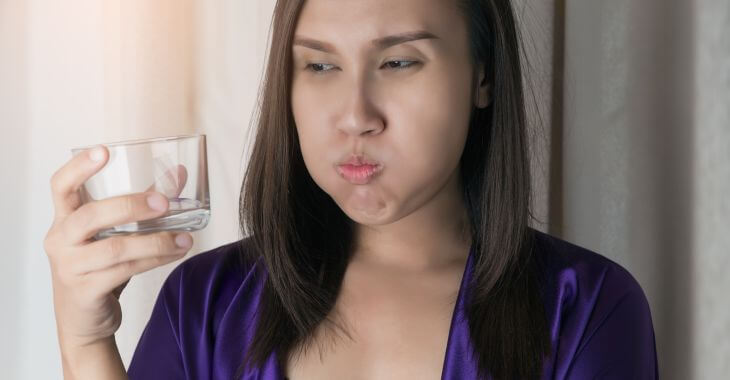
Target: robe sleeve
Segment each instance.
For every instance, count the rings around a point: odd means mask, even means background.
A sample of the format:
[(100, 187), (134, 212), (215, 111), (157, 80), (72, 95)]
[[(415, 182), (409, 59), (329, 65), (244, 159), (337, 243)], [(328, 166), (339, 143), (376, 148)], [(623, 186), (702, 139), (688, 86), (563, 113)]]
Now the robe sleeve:
[(595, 328), (588, 330), (581, 339), (582, 343), (575, 355), (568, 378), (573, 379), (658, 379), (658, 373), (655, 338), (649, 306), (644, 293), (638, 283), (628, 272), (619, 271), (618, 275), (605, 282), (604, 287), (609, 286), (615, 289), (626, 289), (607, 311), (590, 317), (596, 321)]
[(138, 342), (127, 372), (129, 379), (184, 379), (189, 378), (186, 373), (179, 337), (178, 319), (179, 289), (180, 272), (178, 267), (168, 277), (164, 283), (158, 295), (150, 318)]

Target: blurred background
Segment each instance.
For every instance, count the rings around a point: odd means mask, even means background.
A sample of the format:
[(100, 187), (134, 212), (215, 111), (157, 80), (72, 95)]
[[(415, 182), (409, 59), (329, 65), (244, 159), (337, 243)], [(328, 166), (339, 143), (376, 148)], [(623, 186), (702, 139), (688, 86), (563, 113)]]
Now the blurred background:
[[(664, 379), (721, 379), (730, 371), (730, 148), (730, 2), (723, 0), (615, 0), (515, 0), (530, 65), (525, 79), (532, 89), (529, 102), (534, 152), (536, 228), (608, 256), (628, 269), (640, 283), (649, 299), (656, 333), (660, 376)], [(54, 172), (70, 158), (71, 147), (129, 139), (193, 133), (207, 133), (212, 219), (207, 228), (196, 233), (192, 255), (239, 239), (237, 206), (256, 101), (266, 56), (271, 16), (275, 0), (79, 0), (71, 2), (32, 0), (0, 0), (0, 179), (2, 258), (0, 269), (0, 365), (3, 379), (62, 378), (54, 318), (50, 272), (42, 241), (53, 219), (49, 180)], [(122, 297), (124, 319), (116, 338), (127, 365), (157, 294), (173, 263), (133, 278)]]

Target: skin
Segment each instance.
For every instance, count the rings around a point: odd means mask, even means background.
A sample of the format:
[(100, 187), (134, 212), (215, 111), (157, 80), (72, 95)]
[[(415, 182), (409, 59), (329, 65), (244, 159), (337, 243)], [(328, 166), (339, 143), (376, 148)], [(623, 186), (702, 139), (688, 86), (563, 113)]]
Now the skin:
[[(292, 108), (305, 164), (312, 178), (356, 224), (356, 248), (332, 317), (346, 326), (353, 339), (339, 339), (322, 327), (315, 335), (316, 350), (301, 350), (291, 357), (286, 368), (289, 379), (361, 378), (365, 379), (440, 378), (453, 307), (471, 243), (459, 177), (459, 161), (464, 149), (472, 107), (486, 107), (489, 102), (489, 84), (485, 83), (483, 65), (474, 66), (470, 60), (467, 24), (455, 2), (442, 0), (307, 0), (297, 23), (293, 51)], [(383, 171), (367, 185), (354, 185), (340, 177), (335, 167), (352, 153), (365, 155), (383, 164)], [(421, 39), (382, 48), (370, 43), (378, 38), (413, 31), (427, 31), (438, 38)], [(310, 40), (324, 42), (331, 52), (319, 51)]]

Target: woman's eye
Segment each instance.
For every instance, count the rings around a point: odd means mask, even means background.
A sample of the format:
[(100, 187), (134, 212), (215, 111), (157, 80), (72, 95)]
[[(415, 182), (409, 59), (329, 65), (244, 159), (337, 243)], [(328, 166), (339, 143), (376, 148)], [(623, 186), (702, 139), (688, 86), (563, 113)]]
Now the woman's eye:
[(315, 63), (313, 64), (308, 64), (305, 68), (311, 71), (312, 71), (316, 74), (320, 74), (330, 70), (325, 70), (325, 68), (332, 67), (334, 67), (334, 65), (329, 64)]
[(384, 64), (384, 66), (398, 70), (407, 68), (414, 65), (419, 62), (416, 61), (398, 60), (392, 60), (394, 61), (389, 61)]
[[(397, 70), (400, 70), (408, 68), (418, 63), (417, 61), (396, 60), (386, 62), (383, 66), (384, 67)], [(330, 64), (317, 63), (313, 63), (307, 65), (305, 69), (313, 72), (316, 74), (322, 74), (327, 72), (331, 70), (335, 66)]]

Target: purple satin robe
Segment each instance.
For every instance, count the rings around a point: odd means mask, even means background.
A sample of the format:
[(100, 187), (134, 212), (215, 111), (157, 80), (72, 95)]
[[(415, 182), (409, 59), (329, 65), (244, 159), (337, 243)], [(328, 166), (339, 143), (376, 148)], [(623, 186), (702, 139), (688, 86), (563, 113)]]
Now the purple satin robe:
[[(542, 286), (553, 352), (543, 364), (543, 379), (658, 379), (658, 373), (654, 333), (649, 306), (641, 287), (631, 274), (617, 263), (601, 255), (537, 231), (537, 253), (545, 256), (545, 282)], [(175, 268), (163, 284), (149, 321), (140, 339), (128, 370), (129, 379), (232, 379), (253, 336), (255, 313), (263, 283), (263, 276), (253, 276), (254, 267), (262, 262), (242, 268), (236, 256), (245, 245), (239, 240), (189, 258)], [(464, 312), (465, 284), (471, 276), (473, 250), (470, 250), (452, 318), (441, 379), (454, 380), (476, 379), (476, 361), (468, 354), (470, 345), (468, 327)], [(244, 372), (243, 379), (284, 379), (282, 372), (277, 366), (276, 353), (272, 353), (263, 367)]]

